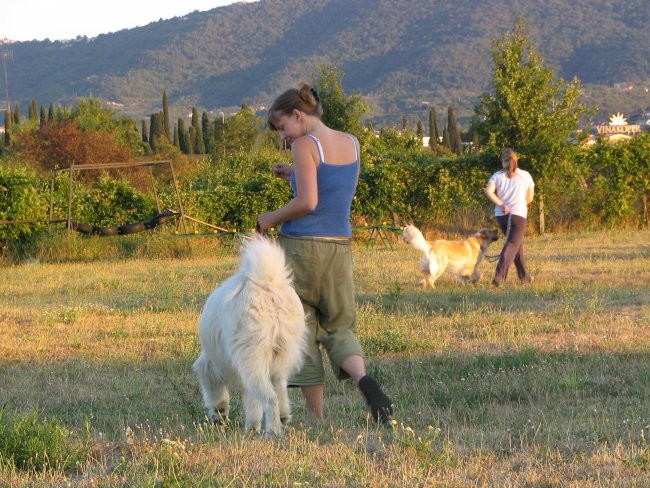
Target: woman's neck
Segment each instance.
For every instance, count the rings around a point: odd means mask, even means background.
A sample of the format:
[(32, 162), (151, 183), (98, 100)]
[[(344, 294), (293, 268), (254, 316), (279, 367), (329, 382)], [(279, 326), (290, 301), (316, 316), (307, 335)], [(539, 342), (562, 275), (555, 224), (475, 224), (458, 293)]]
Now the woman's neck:
[(321, 120), (317, 118), (313, 118), (313, 120), (306, 120), (305, 127), (305, 134), (311, 134), (317, 136), (325, 131), (327, 127)]

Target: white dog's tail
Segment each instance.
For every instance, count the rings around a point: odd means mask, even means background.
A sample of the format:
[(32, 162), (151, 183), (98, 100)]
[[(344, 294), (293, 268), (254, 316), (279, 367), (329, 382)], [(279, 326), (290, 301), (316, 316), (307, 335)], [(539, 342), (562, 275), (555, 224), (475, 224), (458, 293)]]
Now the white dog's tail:
[(263, 286), (291, 283), (292, 279), (292, 273), (290, 268), (287, 264), (283, 249), (277, 243), (262, 236), (255, 236), (257, 237), (245, 241), (242, 248), (241, 253), (242, 258), (240, 268), (241, 272), (250, 280), (258, 285)]

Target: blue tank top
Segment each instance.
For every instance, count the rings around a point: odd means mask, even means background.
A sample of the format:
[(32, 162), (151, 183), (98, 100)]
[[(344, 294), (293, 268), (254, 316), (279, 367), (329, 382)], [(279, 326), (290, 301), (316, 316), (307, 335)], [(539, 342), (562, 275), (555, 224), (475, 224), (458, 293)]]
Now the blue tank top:
[[(355, 137), (348, 134), (354, 146), (355, 152), (355, 161), (348, 164), (329, 164), (325, 162), (322, 145), (316, 137), (308, 135), (316, 144), (318, 149), (320, 160), (317, 170), (318, 204), (315, 210), (299, 218), (283, 222), (281, 228), (281, 232), (287, 235), (305, 237), (344, 237), (348, 238), (352, 236), (350, 217), (351, 206), (358, 180), (360, 165), (360, 156), (357, 150), (357, 145)], [(294, 175), (292, 172), (290, 183), (294, 196), (298, 193)]]

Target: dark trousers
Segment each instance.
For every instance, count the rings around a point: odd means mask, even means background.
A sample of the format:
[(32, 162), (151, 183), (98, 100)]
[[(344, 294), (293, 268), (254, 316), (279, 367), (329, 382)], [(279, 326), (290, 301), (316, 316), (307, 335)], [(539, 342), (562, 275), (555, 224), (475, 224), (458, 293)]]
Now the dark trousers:
[(496, 269), (494, 281), (501, 284), (507, 277), (509, 267), (514, 262), (520, 280), (524, 282), (531, 282), (531, 277), (527, 270), (523, 250), (523, 242), (527, 224), (527, 219), (523, 217), (515, 215), (509, 215), (505, 216), (497, 216), (496, 219), (502, 231), (506, 237), (506, 241), (502, 250), (500, 256)]

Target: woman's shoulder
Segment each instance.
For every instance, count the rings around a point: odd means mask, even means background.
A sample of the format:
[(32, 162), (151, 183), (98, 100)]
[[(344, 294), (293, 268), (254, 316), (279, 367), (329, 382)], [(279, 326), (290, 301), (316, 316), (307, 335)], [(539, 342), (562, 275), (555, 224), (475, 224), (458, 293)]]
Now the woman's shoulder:
[(527, 179), (531, 181), (533, 180), (531, 174), (526, 170), (519, 168), (517, 168), (517, 173)]

